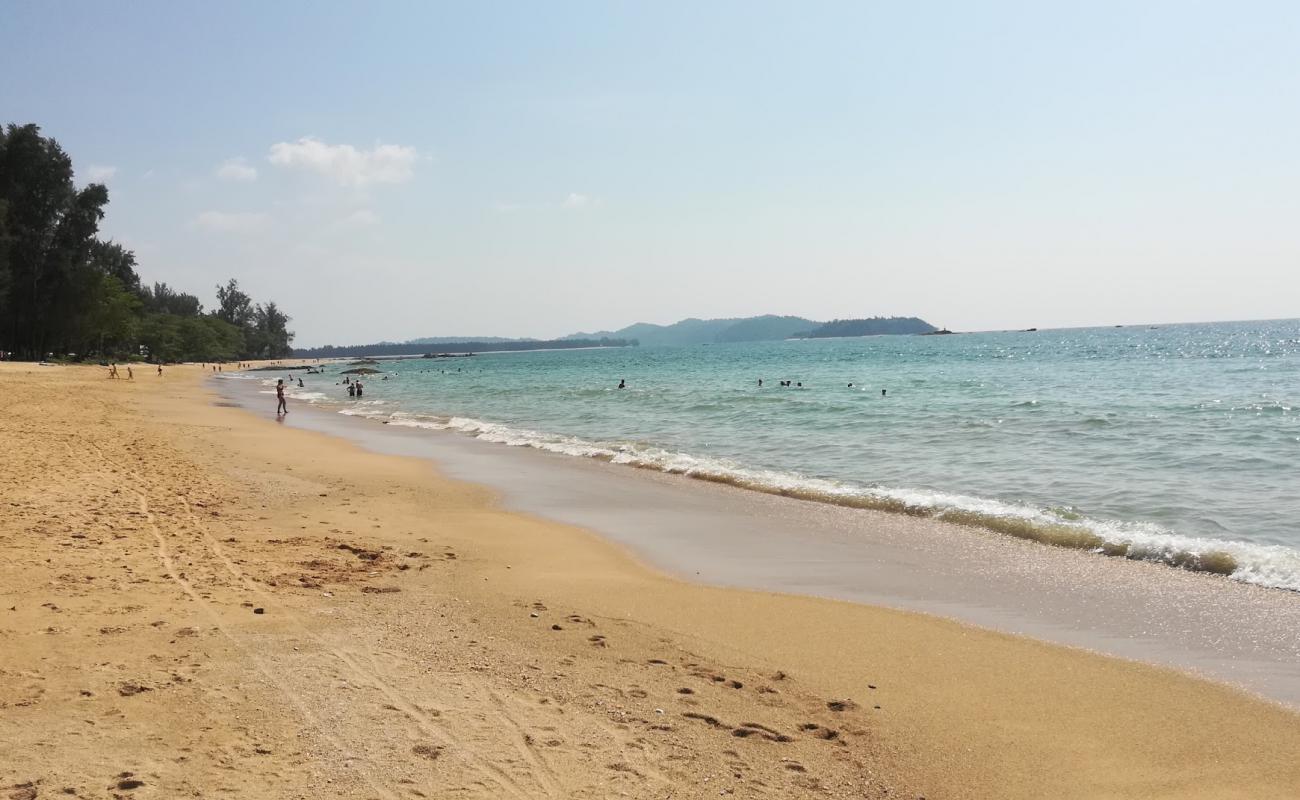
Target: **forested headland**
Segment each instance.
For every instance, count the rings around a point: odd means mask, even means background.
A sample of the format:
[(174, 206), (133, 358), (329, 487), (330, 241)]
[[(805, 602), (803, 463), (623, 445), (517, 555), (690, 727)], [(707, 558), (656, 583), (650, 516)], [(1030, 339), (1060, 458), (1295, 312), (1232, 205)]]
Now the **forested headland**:
[(815, 338), (856, 337), (877, 335), (924, 334), (937, 331), (936, 327), (918, 317), (875, 317), (871, 318), (834, 320), (826, 323), (810, 331), (796, 334), (792, 338), (810, 339)]
[(206, 312), (197, 296), (173, 289), (160, 281), (147, 286), (137, 272), (136, 254), (119, 244), (99, 238), (99, 227), (109, 201), (108, 187), (99, 183), (76, 186), (72, 161), (54, 139), (42, 136), (38, 125), (9, 125), (0, 130), (0, 356), (22, 359), (60, 358), (110, 360), (141, 358), (157, 361), (218, 361), (283, 357), (290, 353), (293, 334), (287, 327), (290, 319), (273, 301), (254, 303), (233, 278), (217, 289), (217, 308)]

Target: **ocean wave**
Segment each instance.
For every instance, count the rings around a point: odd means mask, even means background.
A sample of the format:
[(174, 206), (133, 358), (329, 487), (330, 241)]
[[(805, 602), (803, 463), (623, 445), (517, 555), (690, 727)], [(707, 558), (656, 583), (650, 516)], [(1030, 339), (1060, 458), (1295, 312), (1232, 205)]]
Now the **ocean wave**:
[(772, 470), (755, 469), (727, 459), (697, 456), (637, 443), (592, 441), (460, 416), (440, 417), (355, 405), (340, 409), (339, 414), (372, 418), (394, 426), (458, 432), (488, 442), (598, 460), (697, 479), (775, 495), (842, 506), (929, 518), (974, 527), (1034, 542), (1221, 575), (1249, 584), (1300, 591), (1300, 550), (1283, 546), (1193, 537), (1165, 530), (1151, 524), (1089, 518), (1069, 508), (1040, 508), (986, 498), (923, 489), (869, 486)]

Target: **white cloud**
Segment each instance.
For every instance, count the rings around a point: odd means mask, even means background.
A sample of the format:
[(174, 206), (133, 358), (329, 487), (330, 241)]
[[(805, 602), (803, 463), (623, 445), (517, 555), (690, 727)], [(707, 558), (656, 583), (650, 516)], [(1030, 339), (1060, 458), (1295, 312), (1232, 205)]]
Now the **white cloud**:
[(575, 193), (577, 192), (572, 190), (560, 205), (565, 208), (585, 208), (591, 206), (599, 206), (601, 200), (588, 195)]
[(342, 225), (358, 227), (366, 227), (378, 224), (380, 220), (379, 216), (372, 210), (363, 208), (355, 211), (341, 220)]
[(257, 170), (242, 157), (235, 157), (227, 160), (216, 168), (216, 176), (224, 180), (247, 182), (256, 180), (258, 176)]
[(266, 214), (249, 212), (232, 212), (206, 211), (199, 214), (192, 222), (194, 226), (207, 231), (229, 233), (243, 233), (257, 230), (265, 226), (269, 219)]
[(345, 186), (359, 186), (372, 183), (401, 183), (411, 179), (414, 165), (420, 156), (413, 147), (394, 145), (376, 145), (372, 150), (360, 150), (350, 144), (331, 145), (311, 137), (304, 137), (294, 142), (281, 142), (272, 146), (267, 160), (274, 165), (290, 168), (302, 169), (324, 175)]
[(116, 167), (112, 166), (108, 166), (90, 165), (86, 172), (88, 181), (94, 183), (102, 183), (114, 177), (118, 171)]

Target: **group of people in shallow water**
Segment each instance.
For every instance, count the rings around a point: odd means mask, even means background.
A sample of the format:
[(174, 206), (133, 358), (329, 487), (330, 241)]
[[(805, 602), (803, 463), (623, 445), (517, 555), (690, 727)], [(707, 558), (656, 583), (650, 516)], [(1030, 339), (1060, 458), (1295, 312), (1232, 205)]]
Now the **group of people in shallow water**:
[[(290, 387), (296, 381), (298, 388), (306, 388), (301, 377), (295, 379), (290, 375), (288, 378), (278, 379), (276, 387), (277, 405), (277, 417), (288, 413), (285, 391), (287, 380)], [(359, 379), (354, 380), (346, 376), (342, 383), (346, 386), (349, 397), (359, 398), (364, 396), (364, 383)], [(382, 380), (387, 380), (389, 376), (385, 376)]]
[[(349, 397), (358, 398), (363, 397), (364, 385), (360, 379), (354, 380), (346, 376), (342, 382), (347, 388)], [(284, 392), (285, 386), (285, 379), (280, 379), (277, 383), (277, 416), (288, 413)], [(793, 388), (804, 388), (801, 381), (779, 380), (779, 386)], [(621, 378), (616, 389), (627, 389), (627, 383), (625, 378)], [(760, 378), (756, 382), (759, 388), (764, 387), (764, 379)], [(297, 383), (300, 388), (304, 386), (302, 379), (298, 378)], [(882, 388), (881, 397), (887, 396), (887, 390)], [(855, 384), (851, 382), (847, 384), (847, 388), (853, 389)], [(294, 379), (290, 376), (288, 379), (292, 385)], [(383, 380), (388, 380), (388, 376), (384, 376)], [(115, 370), (111, 377), (116, 377)], [(161, 375), (161, 367), (159, 369)]]
[[(789, 380), (779, 380), (779, 387), (803, 388), (802, 382), (797, 382)], [(617, 389), (623, 389), (627, 388), (626, 383), (626, 379), (620, 379)], [(764, 379), (760, 378), (757, 381), (757, 386), (761, 389), (764, 385)], [(881, 395), (883, 397), (887, 395), (887, 390), (882, 388)], [(851, 382), (847, 384), (847, 388), (854, 388), (854, 383)]]
[[(802, 382), (794, 382), (792, 385), (792, 381), (788, 380), (779, 380), (779, 386), (784, 387), (803, 388)], [(759, 388), (763, 387), (764, 383), (763, 379), (759, 378), (757, 382)], [(852, 389), (856, 385), (852, 382), (848, 382), (847, 388)], [(882, 388), (881, 391), (881, 396), (887, 396), (887, 390)]]

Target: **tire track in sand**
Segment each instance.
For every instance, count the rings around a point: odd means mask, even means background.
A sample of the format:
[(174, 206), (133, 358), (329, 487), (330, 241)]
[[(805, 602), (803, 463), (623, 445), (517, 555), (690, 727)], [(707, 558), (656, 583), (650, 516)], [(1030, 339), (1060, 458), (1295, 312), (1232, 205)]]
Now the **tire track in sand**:
[[(335, 645), (313, 631), (292, 611), (286, 608), (282, 611), (300, 632), (344, 664), (358, 682), (368, 684), (379, 692), (429, 738), (443, 741), (470, 768), (511, 795), (524, 799), (532, 796), (508, 773), (497, 765), (479, 756), (446, 726), (437, 722), (405, 694), (380, 676), (377, 668), (365, 669), (355, 652)], [(194, 510), (188, 498), (183, 494), (179, 496), (191, 525), (230, 574), (250, 592), (267, 602), (275, 598), (249, 576), (231, 559)], [(530, 766), (529, 775), (546, 796), (558, 800), (566, 796), (551, 770), (530, 750), (521, 754)], [(503, 727), (516, 724), (507, 719)]]
[[(315, 731), (341, 754), (348, 754), (349, 750), (344, 743), (324, 728), (312, 713), (304, 698), (278, 679), (258, 655), (242, 643), (239, 638), (228, 628), (218, 612), (195, 589), (192, 583), (178, 570), (149, 502), (146, 492), (137, 487), (149, 486), (139, 473), (109, 458), (95, 442), (89, 442), (90, 446), (104, 463), (116, 467), (136, 482), (126, 489), (137, 497), (139, 512), (144, 516), (155, 543), (155, 554), (168, 578), (191, 600), (201, 608), (221, 634), (245, 655), (267, 682), (281, 692)], [(370, 789), (388, 800), (400, 800), (400, 796), (374, 779), (368, 770), (357, 771)]]

